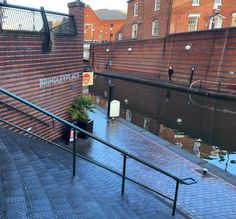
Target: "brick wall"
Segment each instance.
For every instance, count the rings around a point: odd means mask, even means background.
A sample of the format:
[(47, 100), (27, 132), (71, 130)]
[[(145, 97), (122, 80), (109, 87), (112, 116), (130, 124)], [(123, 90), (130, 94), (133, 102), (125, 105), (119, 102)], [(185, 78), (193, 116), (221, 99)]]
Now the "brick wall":
[[(132, 25), (136, 23), (138, 24), (138, 34), (137, 38), (140, 39), (147, 39), (152, 38), (152, 21), (154, 20), (158, 20), (160, 25), (159, 32), (158, 36), (153, 37), (153, 38), (162, 37), (166, 35), (168, 28), (168, 13), (170, 9), (170, 0), (161, 1), (161, 9), (155, 11), (154, 8), (155, 4), (155, 0), (144, 1), (144, 0), (132, 0), (128, 2), (128, 7), (127, 20), (126, 22), (120, 31), (121, 32), (123, 33), (123, 38), (124, 40), (129, 39), (131, 38), (132, 30)], [(134, 13), (134, 6), (135, 2), (138, 2), (138, 16), (134, 16), (133, 11)]]
[[(154, 10), (155, 0), (128, 0), (128, 8), (127, 21), (122, 27), (119, 32), (123, 32), (123, 39), (126, 40), (131, 39), (132, 29), (132, 25), (136, 23), (138, 24), (138, 32), (137, 39), (148, 39), (160, 37), (165, 37), (169, 32), (172, 33), (188, 32), (189, 14), (198, 14), (199, 16), (197, 27), (197, 31), (205, 30), (209, 30), (209, 17), (213, 15), (215, 11), (224, 17), (222, 24), (222, 28), (231, 27), (232, 19), (232, 14), (236, 12), (236, 2), (232, 0), (222, 0), (222, 5), (218, 6), (218, 10), (213, 9), (215, 0), (209, 0), (205, 1), (201, 0), (198, 6), (192, 6), (192, 0), (161, 0), (160, 6), (160, 10)], [(160, 28), (158, 36), (152, 36), (152, 21), (157, 19), (160, 23)], [(138, 1), (138, 16), (134, 16), (134, 4)]]
[[(83, 57), (83, 40), (83, 14), (84, 4), (77, 2), (69, 3), (70, 13), (74, 15), (77, 27), (78, 36), (52, 35), (52, 50), (48, 53), (42, 53), (42, 43), (44, 39), (44, 34), (36, 34), (13, 32), (4, 32), (0, 33), (0, 79), (1, 87), (8, 90), (21, 97), (65, 119), (69, 119), (66, 110), (70, 105), (75, 97), (81, 94), (81, 76), (76, 78), (74, 73), (82, 73)], [(25, 128), (32, 127), (32, 131), (52, 140), (60, 135), (62, 130), (62, 125), (56, 122), (54, 128), (51, 124), (49, 127), (46, 123), (50, 124), (52, 120), (38, 112), (15, 101), (5, 95), (1, 94), (1, 100), (10, 105), (23, 111), (28, 114), (32, 115), (32, 118), (23, 113), (13, 109), (7, 108), (4, 104), (0, 104), (0, 117), (17, 125), (23, 126)], [(58, 76), (62, 80), (58, 83), (44, 86), (40, 86), (40, 80)], [(68, 78), (70, 74), (71, 82)], [(65, 79), (65, 74), (68, 77)]]
[[(84, 40), (89, 41), (93, 41), (99, 42), (106, 41), (110, 41), (110, 34), (112, 34), (111, 40), (114, 40), (114, 36), (125, 22), (125, 19), (112, 19), (102, 20), (93, 10), (88, 4), (85, 8), (84, 14), (85, 22), (84, 21), (85, 27), (84, 36)], [(110, 30), (110, 27), (112, 23), (112, 30)]]
[[(200, 79), (214, 81), (232, 82), (236, 83), (236, 60), (235, 56), (236, 28), (232, 28), (228, 29), (223, 29), (186, 33), (174, 34), (170, 35), (166, 38), (134, 41), (118, 42), (114, 43), (111, 45), (94, 45), (94, 54), (90, 57), (94, 57), (94, 60), (90, 61), (95, 65), (97, 71), (105, 71), (106, 63), (109, 59), (112, 59), (112, 66), (109, 66), (109, 71), (119, 71), (124, 73), (131, 72), (129, 73), (135, 72), (140, 74), (151, 75), (161, 79), (167, 79), (167, 70), (169, 65), (173, 65), (174, 71), (173, 80), (179, 82), (189, 82), (192, 66), (196, 66), (196, 69), (193, 77), (193, 81), (200, 80)], [(193, 44), (190, 50), (186, 50), (185, 46), (189, 43)], [(132, 47), (132, 52), (128, 52), (128, 47)], [(105, 52), (107, 48), (111, 48), (109, 52)]]
[[(192, 6), (192, 0), (173, 0), (173, 4), (171, 22), (170, 32), (172, 33), (177, 32), (187, 32), (188, 30), (188, 20), (189, 14), (199, 14), (200, 17), (199, 17), (198, 21), (197, 30), (205, 30), (209, 29), (209, 17), (214, 14), (214, 10), (213, 8), (215, 0), (201, 1), (199, 6)], [(222, 0), (222, 6), (219, 6), (220, 10), (219, 9), (219, 13), (225, 17), (225, 19), (223, 19), (222, 27), (231, 27), (232, 18), (232, 14), (236, 12), (236, 2), (231, 0)]]

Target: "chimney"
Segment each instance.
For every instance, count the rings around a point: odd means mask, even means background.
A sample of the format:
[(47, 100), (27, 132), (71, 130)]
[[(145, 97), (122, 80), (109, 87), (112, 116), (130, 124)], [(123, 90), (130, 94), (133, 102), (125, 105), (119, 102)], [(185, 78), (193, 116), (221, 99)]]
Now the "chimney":
[(68, 4), (69, 10), (69, 14), (74, 16), (75, 24), (76, 22), (77, 33), (79, 34), (79, 38), (83, 40), (84, 28), (84, 12), (85, 4), (79, 0), (76, 0), (76, 1), (69, 3)]

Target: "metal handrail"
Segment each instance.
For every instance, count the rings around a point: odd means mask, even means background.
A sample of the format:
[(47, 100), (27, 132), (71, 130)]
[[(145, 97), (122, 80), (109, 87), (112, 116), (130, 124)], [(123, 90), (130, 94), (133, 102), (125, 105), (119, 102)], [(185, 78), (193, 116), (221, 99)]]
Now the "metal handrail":
[[(199, 83), (200, 89), (202, 89), (202, 85), (203, 83), (210, 84), (215, 84), (217, 85), (216, 89), (217, 87), (217, 92), (223, 91), (221, 89), (221, 87), (224, 85), (231, 85), (236, 86), (236, 83), (232, 83), (217, 81), (200, 80), (198, 80), (192, 83), (191, 84), (189, 88), (191, 89), (195, 87), (193, 86)], [(209, 89), (208, 87), (207, 89)]]
[(53, 121), (52, 123), (48, 123), (41, 120), (23, 111), (17, 108), (10, 105), (5, 102), (0, 100), (0, 104), (4, 104), (7, 108), (18, 111), (19, 112), (31, 118), (32, 119), (36, 120), (37, 121), (48, 126), (52, 126), (50, 125), (53, 124)]
[[(171, 200), (174, 202), (173, 205), (172, 215), (175, 215), (179, 186), (179, 184), (183, 184), (188, 185), (194, 184), (198, 181), (190, 177), (182, 179), (176, 176), (153, 165), (126, 151), (121, 149), (114, 145), (106, 141), (99, 137), (94, 135), (67, 121), (53, 114), (46, 110), (41, 108), (30, 102), (6, 90), (7, 89), (0, 88), (0, 92), (1, 92), (13, 98), (13, 99), (17, 100), (46, 115), (62, 123), (63, 124), (68, 126), (74, 130), (74, 140), (75, 138), (75, 132), (77, 131), (81, 132), (111, 148), (121, 153), (124, 157), (123, 163), (122, 182), (122, 195), (124, 194), (125, 182), (126, 174), (125, 176), (126, 164), (126, 160), (128, 157), (133, 159), (146, 166), (150, 167), (150, 168), (159, 172), (171, 178), (176, 181), (176, 185), (174, 199), (169, 198), (169, 197), (162, 194), (162, 196)], [(73, 176), (75, 176), (76, 168), (76, 158), (75, 145), (75, 141), (73, 141)]]
[[(8, 4), (0, 3), (1, 8), (2, 7), (6, 7), (18, 9), (27, 10), (32, 11), (41, 12), (41, 9), (40, 9), (29, 7), (22, 6), (18, 5)], [(71, 17), (73, 16), (65, 13), (51, 11), (45, 10), (46, 14), (47, 13), (58, 15), (67, 16), (71, 16)]]

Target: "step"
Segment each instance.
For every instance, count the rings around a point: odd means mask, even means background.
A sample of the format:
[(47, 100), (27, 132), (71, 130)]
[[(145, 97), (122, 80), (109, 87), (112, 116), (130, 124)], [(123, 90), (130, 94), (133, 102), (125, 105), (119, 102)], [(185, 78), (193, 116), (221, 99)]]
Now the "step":
[[(171, 213), (172, 209), (168, 206), (164, 204), (156, 197), (131, 183), (126, 182), (126, 189), (124, 197), (120, 194), (121, 184), (121, 178), (82, 159), (77, 158), (77, 178), (72, 178), (71, 173), (72, 155), (54, 146), (36, 139), (23, 136), (8, 130), (0, 128), (0, 147), (1, 151), (0, 155), (1, 173), (2, 179), (0, 187), (0, 193), (4, 197), (0, 203), (0, 216), (8, 218), (111, 218), (172, 218)], [(177, 214), (175, 218), (184, 218)]]

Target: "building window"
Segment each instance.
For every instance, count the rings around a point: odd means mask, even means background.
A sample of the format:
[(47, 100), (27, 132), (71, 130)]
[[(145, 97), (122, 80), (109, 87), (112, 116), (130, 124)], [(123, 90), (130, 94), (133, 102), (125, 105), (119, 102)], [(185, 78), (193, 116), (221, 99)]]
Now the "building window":
[(123, 35), (120, 31), (120, 33), (118, 33), (118, 39), (119, 41), (123, 39)]
[(188, 29), (189, 33), (191, 31), (196, 31), (197, 30), (198, 20), (200, 16), (199, 14), (190, 14), (189, 17), (188, 25)]
[(209, 20), (209, 29), (214, 29), (221, 28), (222, 26), (223, 19), (225, 18), (224, 16), (220, 15), (214, 16), (213, 14)]
[(153, 20), (152, 23), (152, 36), (158, 36), (159, 34), (159, 21), (157, 20)]
[(134, 5), (134, 13), (133, 14), (134, 16), (138, 16), (138, 2), (135, 2)]
[(160, 10), (160, 0), (155, 0), (155, 3), (154, 10)]
[(138, 24), (133, 24), (132, 27), (132, 36), (130, 37), (134, 38), (137, 38), (138, 32)]
[(220, 0), (215, 0), (215, 3), (213, 4), (218, 5), (222, 5), (222, 1)]
[(93, 25), (91, 24), (85, 24), (84, 26), (86, 30), (87, 30), (91, 29)]
[(192, 6), (199, 6), (200, 4), (200, 0), (192, 0)]
[(236, 27), (236, 13), (233, 13), (232, 16), (232, 21), (231, 25), (232, 27)]

